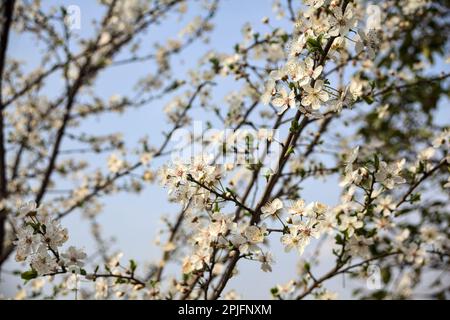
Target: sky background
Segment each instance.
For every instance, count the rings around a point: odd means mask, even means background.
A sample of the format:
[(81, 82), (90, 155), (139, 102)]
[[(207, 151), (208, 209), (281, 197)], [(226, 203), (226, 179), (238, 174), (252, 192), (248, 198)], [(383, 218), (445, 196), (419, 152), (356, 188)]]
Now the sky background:
[[(144, 191), (139, 194), (117, 194), (103, 198), (104, 208), (97, 220), (102, 226), (105, 239), (113, 237), (117, 240), (113, 247), (124, 252), (123, 263), (134, 258), (139, 264), (142, 271), (142, 262), (157, 261), (161, 258), (161, 250), (153, 244), (157, 231), (161, 227), (160, 216), (169, 213), (175, 214), (179, 211), (178, 206), (167, 203), (167, 190), (157, 185), (148, 185)], [(195, 43), (173, 60), (176, 73), (182, 74), (195, 65), (198, 58), (210, 47), (223, 52), (231, 52), (234, 45), (242, 40), (241, 31), (242, 25), (248, 22), (257, 29), (267, 31), (261, 22), (262, 17), (267, 16), (274, 17), (271, 0), (226, 0), (221, 2), (217, 15), (213, 20), (215, 27), (209, 44)], [(132, 109), (121, 115), (110, 115), (89, 118), (79, 130), (99, 134), (122, 132), (129, 147), (135, 145), (141, 137), (148, 136), (152, 145), (159, 146), (162, 141), (161, 131), (168, 130), (162, 110), (168, 97), (148, 104), (139, 109)], [(252, 299), (270, 298), (269, 289), (278, 284), (283, 284), (295, 277), (299, 256), (297, 252), (285, 253), (277, 238), (273, 237), (271, 245), (276, 261), (272, 273), (261, 273), (259, 263), (244, 261), (239, 264), (239, 276), (231, 280), (226, 290), (235, 289), (243, 298)], [(144, 63), (110, 68), (106, 72), (102, 72), (95, 83), (95, 91), (105, 97), (117, 94), (124, 96), (131, 94), (136, 80), (154, 68), (154, 61)], [(67, 244), (85, 248), (87, 253), (95, 251), (91, 234), (89, 221), (82, 218), (79, 212), (74, 212), (62, 221), (63, 225), (69, 229), (70, 238)], [(338, 202), (339, 194), (337, 177), (331, 177), (326, 182), (310, 180), (305, 183), (302, 197), (307, 201), (321, 201), (331, 206)], [(143, 36), (142, 53), (149, 52), (153, 43), (158, 40), (162, 42), (168, 37), (174, 38), (187, 20), (198, 13), (192, 10), (182, 22), (172, 15), (161, 27), (152, 30)], [(13, 35), (10, 40), (8, 56), (23, 60), (31, 69), (36, 67), (39, 48), (35, 47), (30, 39)], [(52, 1), (44, 1), (45, 5), (78, 5), (81, 10), (81, 30), (77, 31), (82, 37), (91, 34), (90, 21), (101, 14), (96, 1)], [(18, 268), (11, 258), (4, 268), (3, 280), (0, 285), (0, 293), (12, 296), (21, 280), (6, 273)], [(215, 102), (220, 105), (230, 89), (236, 88), (233, 81), (225, 81), (214, 89)], [(326, 283), (331, 290), (339, 290), (341, 298), (349, 298), (349, 290), (341, 290), (345, 279), (339, 277)], [(54, 77), (48, 82), (47, 91), (49, 96), (60, 94), (60, 79)], [(93, 168), (98, 167), (106, 169), (106, 156), (86, 156)], [(319, 275), (331, 267), (332, 260), (329, 256), (316, 272)], [(280, 23), (290, 31), (291, 26)], [(70, 143), (65, 141), (65, 147), (69, 149)], [(273, 19), (273, 25), (281, 25)], [(156, 161), (154, 168), (162, 162)], [(198, 121), (202, 116), (197, 112)], [(349, 283), (347, 278), (346, 283), (348, 288)], [(314, 248), (314, 243), (309, 248)]]

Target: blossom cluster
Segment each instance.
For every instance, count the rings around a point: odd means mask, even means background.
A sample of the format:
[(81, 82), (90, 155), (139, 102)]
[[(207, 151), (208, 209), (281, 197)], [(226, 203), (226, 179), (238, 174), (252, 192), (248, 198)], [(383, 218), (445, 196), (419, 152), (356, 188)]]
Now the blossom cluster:
[(29, 263), (31, 271), (26, 274), (27, 280), (39, 275), (39, 276), (57, 273), (61, 271), (67, 271), (80, 274), (87, 254), (73, 246), (60, 253), (60, 248), (65, 244), (68, 239), (68, 230), (62, 227), (59, 221), (52, 218), (50, 214), (41, 206), (37, 206), (36, 202), (30, 201), (20, 206), (17, 218), (19, 222), (16, 226), (16, 231), (17, 239), (13, 242), (17, 246), (16, 253), (16, 261), (20, 262), (25, 261)]
[[(362, 27), (357, 28), (358, 22), (357, 15), (354, 11), (352, 2), (342, 7), (332, 0), (328, 13), (319, 20), (314, 20), (314, 11), (322, 6), (321, 2), (311, 3), (311, 11), (300, 17), (296, 24), (297, 31), (290, 43), (290, 47), (288, 51), (288, 59), (283, 68), (272, 71), (264, 93), (261, 98), (263, 102), (267, 104), (271, 102), (278, 110), (280, 115), (288, 109), (299, 110), (309, 116), (320, 117), (324, 114), (319, 112), (322, 106), (329, 105), (331, 110), (340, 111), (343, 106), (349, 107), (362, 96), (363, 82), (352, 80), (348, 86), (342, 90), (337, 90), (330, 86), (330, 82), (324, 73), (325, 58), (317, 60), (317, 54), (327, 55), (335, 59), (344, 51), (348, 50), (346, 44), (349, 32), (353, 31), (357, 35), (350, 41), (354, 41), (356, 55), (367, 54), (370, 59), (374, 58), (379, 42), (378, 32), (379, 24), (373, 23), (367, 26), (367, 34)], [(299, 61), (299, 57), (307, 57)], [(327, 49), (328, 43), (332, 45)]]
[[(211, 204), (210, 198), (211, 192), (209, 189), (217, 185), (223, 174), (223, 169), (217, 165), (210, 165), (211, 160), (211, 156), (199, 155), (194, 158), (188, 164), (181, 161), (177, 161), (168, 166), (164, 166), (160, 169), (159, 174), (161, 184), (167, 188), (172, 200), (178, 202), (186, 204), (191, 199), (193, 205), (199, 207), (204, 207)], [(202, 189), (202, 185), (208, 187)]]

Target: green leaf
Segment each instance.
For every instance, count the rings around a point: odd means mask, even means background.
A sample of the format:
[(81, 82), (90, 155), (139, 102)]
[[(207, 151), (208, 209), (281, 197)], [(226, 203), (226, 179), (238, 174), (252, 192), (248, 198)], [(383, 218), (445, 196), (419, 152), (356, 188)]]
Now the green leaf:
[(340, 234), (338, 234), (335, 236), (336, 244), (340, 245), (344, 244), (344, 240)]
[(149, 281), (150, 286), (153, 288), (157, 285), (158, 282), (156, 280), (152, 279)]
[(297, 130), (298, 132), (299, 126), (299, 125), (298, 121), (294, 120), (291, 123), (290, 132), (295, 133)]
[(212, 63), (214, 71), (217, 73), (220, 69), (220, 63), (218, 59), (216, 58), (211, 58), (209, 61)]
[(374, 101), (374, 98), (371, 96), (364, 96), (363, 98), (367, 104), (371, 105)]
[(228, 187), (225, 188), (227, 192), (228, 192), (232, 195), (234, 196), (236, 193), (236, 192)]
[(379, 169), (379, 165), (380, 163), (379, 158), (377, 154), (375, 154), (374, 157), (374, 165), (377, 172)]
[(409, 201), (411, 205), (412, 204), (413, 204), (420, 201), (421, 199), (421, 194), (419, 193), (414, 193), (416, 194), (411, 194)]
[(310, 51), (311, 52), (320, 51), (318, 52), (323, 53), (323, 49), (320, 41), (321, 37), (320, 36), (316, 39), (312, 38), (308, 38), (307, 41), (307, 45)]
[(307, 262), (305, 262), (304, 265), (304, 267), (306, 271), (310, 271), (311, 267), (309, 263)]
[(278, 288), (276, 287), (274, 287), (270, 289), (270, 291), (273, 296), (277, 296), (278, 294)]
[(130, 268), (131, 272), (134, 272), (136, 270), (137, 266), (136, 262), (132, 259), (130, 259)]
[(291, 154), (292, 153), (294, 153), (294, 149), (293, 146), (290, 146), (288, 150), (286, 151), (285, 156), (287, 156)]
[(37, 271), (33, 269), (30, 270), (22, 273), (21, 274), (21, 278), (26, 281), (28, 281), (37, 277), (38, 275)]
[(391, 278), (391, 272), (389, 268), (383, 268), (381, 271), (381, 275), (383, 283), (387, 284), (387, 282), (388, 284)]
[(372, 294), (372, 296), (373, 298), (378, 300), (382, 300), (387, 296), (387, 292), (384, 290), (379, 290)]

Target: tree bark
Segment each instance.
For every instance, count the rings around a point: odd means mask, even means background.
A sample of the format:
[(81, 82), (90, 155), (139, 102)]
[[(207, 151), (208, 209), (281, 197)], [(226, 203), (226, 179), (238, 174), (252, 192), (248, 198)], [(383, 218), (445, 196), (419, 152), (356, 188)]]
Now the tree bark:
[[(3, 109), (4, 111), (2, 91), (3, 93), (3, 78), (6, 56), (9, 35), (11, 24), (13, 19), (13, 15), (15, 0), (7, 0), (3, 2), (2, 9), (2, 26), (0, 42), (0, 202), (5, 200), (7, 197), (7, 169), (6, 158), (5, 141), (4, 124)], [(7, 213), (5, 209), (1, 209), (0, 214), (0, 259), (3, 255), (3, 250), (5, 238), (5, 225)], [(1, 258), (0, 261), (4, 261)]]

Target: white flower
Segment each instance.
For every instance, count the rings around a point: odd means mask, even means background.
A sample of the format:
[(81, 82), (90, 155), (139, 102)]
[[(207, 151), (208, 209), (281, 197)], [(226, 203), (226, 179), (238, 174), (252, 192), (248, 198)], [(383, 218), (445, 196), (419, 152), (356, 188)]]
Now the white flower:
[(389, 114), (389, 110), (388, 110), (390, 106), (389, 104), (384, 104), (377, 109), (377, 113), (378, 119), (386, 119)]
[(279, 114), (283, 113), (286, 109), (290, 108), (294, 109), (296, 106), (295, 101), (296, 103), (295, 97), (295, 93), (292, 89), (288, 95), (287, 91), (283, 88), (278, 92), (278, 96), (272, 100), (273, 105), (278, 108), (280, 108)]
[(108, 168), (111, 173), (118, 173), (124, 166), (124, 161), (121, 159), (115, 154), (111, 154), (108, 158), (107, 163)]
[(176, 186), (181, 182), (185, 181), (187, 177), (188, 169), (184, 164), (178, 163), (174, 163), (174, 165), (166, 170), (164, 173), (164, 178), (168, 178), (168, 181), (164, 181), (171, 185)]
[(296, 57), (300, 54), (304, 47), (306, 43), (307, 39), (304, 33), (302, 33), (296, 40), (292, 42), (291, 47), (289, 52), (289, 56), (292, 57)]
[(359, 146), (358, 146), (351, 150), (351, 151), (347, 156), (347, 157), (344, 163), (346, 165), (345, 167), (345, 171), (347, 172), (353, 170), (353, 163), (357, 160), (359, 152)]
[(111, 257), (110, 258), (107, 263), (108, 267), (108, 268), (113, 269), (119, 266), (120, 264), (120, 260), (123, 256), (123, 254), (122, 252), (118, 252)]
[(182, 262), (182, 273), (186, 275), (187, 274), (192, 273), (190, 272), (194, 271), (193, 264), (191, 262), (191, 258), (188, 256), (184, 258)]
[(234, 290), (231, 290), (225, 294), (223, 299), (226, 300), (240, 300), (242, 299), (240, 295)]
[(370, 30), (367, 34), (362, 31), (363, 30), (358, 30), (358, 37), (355, 44), (355, 50), (357, 55), (358, 55), (365, 50), (366, 53), (368, 58), (372, 60), (375, 58), (376, 54), (376, 50), (378, 49), (378, 45), (379, 41), (378, 34), (376, 30)]
[(310, 211), (310, 210), (317, 216), (315, 217), (323, 216), (328, 210), (328, 206), (324, 204), (317, 201), (314, 201), (307, 206), (307, 210)]
[(390, 229), (395, 226), (395, 224), (389, 216), (383, 216), (379, 218), (374, 218), (374, 222), (377, 228), (378, 229), (382, 230), (386, 230)]
[(297, 200), (290, 205), (287, 210), (289, 214), (294, 215), (304, 216), (305, 214), (305, 201), (301, 199)]
[(272, 254), (269, 252), (266, 253), (261, 255), (260, 255), (258, 259), (261, 263), (261, 267), (262, 271), (267, 272), (272, 272), (272, 268), (271, 266), (274, 262), (274, 260)]
[(320, 8), (324, 3), (324, 0), (303, 0), (305, 4), (306, 5), (312, 7), (316, 9)]
[(282, 295), (284, 294), (288, 294), (292, 293), (295, 289), (295, 282), (292, 280), (289, 281), (289, 282), (284, 285), (276, 285), (278, 294)]
[(297, 247), (300, 245), (300, 239), (298, 235), (298, 227), (294, 225), (289, 228), (289, 233), (282, 236), (281, 238), (281, 242), (285, 247), (284, 251), (288, 252)]
[(308, 84), (303, 87), (306, 93), (306, 95), (302, 98), (301, 103), (302, 105), (306, 107), (311, 106), (313, 110), (317, 110), (320, 109), (322, 103), (328, 101), (329, 97), (329, 96), (327, 92), (323, 90), (323, 81), (319, 80), (317, 81), (316, 81), (313, 88)]
[(376, 211), (377, 212), (382, 214), (385, 216), (389, 216), (394, 209), (395, 211), (396, 205), (393, 203), (392, 198), (392, 197), (388, 195), (389, 196), (383, 197), (379, 197), (377, 203), (378, 201), (378, 203), (375, 209)]
[(59, 222), (59, 221), (54, 220), (46, 224), (46, 230), (44, 235), (43, 236), (43, 243), (44, 243), (53, 249), (55, 249), (65, 243), (68, 239), (68, 231), (66, 228), (62, 228)]
[(220, 236), (218, 235), (224, 235), (229, 229), (233, 222), (231, 216), (224, 216), (220, 214), (216, 213), (212, 217), (213, 222), (210, 224), (208, 228), (209, 238), (214, 241)]
[(411, 273), (404, 273), (400, 279), (399, 283), (395, 289), (396, 294), (402, 297), (402, 298), (406, 298), (410, 297), (412, 293), (413, 283), (412, 279), (410, 278), (412, 277)]
[(312, 79), (316, 80), (322, 72), (323, 70), (323, 66), (319, 66), (315, 68), (314, 67), (314, 60), (309, 57), (307, 57), (304, 62), (300, 65), (301, 70), (300, 68), (301, 79), (299, 83), (300, 86), (306, 86), (311, 80)]
[(340, 222), (339, 229), (341, 231), (346, 231), (349, 238), (350, 238), (354, 235), (355, 230), (363, 227), (363, 222), (359, 220), (356, 216), (350, 216), (344, 215), (340, 217), (341, 224)]
[(434, 155), (436, 151), (433, 147), (429, 147), (424, 149), (419, 153), (418, 158), (421, 161), (430, 160)]
[(366, 10), (368, 17), (367, 16), (366, 28), (367, 30), (376, 29), (381, 29), (381, 10), (379, 6), (377, 5), (369, 4), (371, 5), (368, 5)]
[(277, 198), (265, 204), (261, 209), (262, 214), (261, 218), (263, 219), (269, 216), (274, 215), (280, 210), (283, 208), (283, 202), (279, 199)]
[(41, 245), (38, 249), (36, 253), (31, 261), (31, 265), (34, 270), (40, 275), (44, 275), (55, 271), (58, 267), (58, 265), (54, 257), (50, 256), (50, 255), (47, 250), (47, 248), (43, 245)]
[(152, 160), (153, 156), (153, 154), (148, 152), (144, 152), (140, 157), (140, 161), (143, 165), (147, 165)]
[(86, 253), (81, 250), (76, 249), (74, 246), (70, 246), (66, 252), (61, 254), (66, 266), (72, 266), (83, 267), (85, 262), (81, 261), (87, 257)]
[(309, 243), (312, 237), (317, 238), (320, 236), (320, 230), (318, 229), (316, 221), (314, 219), (310, 219), (306, 223), (301, 221), (289, 227), (289, 233), (282, 236), (281, 239), (282, 244), (285, 245), (285, 251), (288, 252), (295, 247), (298, 250), (299, 254), (303, 254), (304, 250)]
[(103, 299), (107, 298), (108, 294), (108, 282), (106, 279), (102, 278), (97, 278), (95, 282), (95, 299)]
[(22, 218), (29, 214), (29, 213), (33, 213), (37, 212), (40, 208), (37, 207), (37, 203), (34, 201), (28, 201), (30, 202), (23, 203), (19, 208), (19, 217)]
[(236, 233), (231, 241), (235, 246), (239, 248), (239, 252), (242, 254), (252, 253), (256, 254), (260, 254), (261, 250), (258, 244), (262, 243), (266, 234), (266, 226), (259, 227), (254, 225), (252, 225), (245, 228), (242, 235)]
[(366, 259), (370, 257), (370, 253), (369, 246), (373, 244), (373, 239), (369, 239), (362, 237), (354, 236), (349, 239), (348, 245), (349, 253), (351, 257), (361, 257)]
[(417, 265), (421, 265), (425, 262), (427, 255), (426, 251), (418, 244), (416, 243), (411, 243), (407, 248), (403, 250), (403, 254), (404, 254), (402, 258), (407, 262), (417, 266)]
[(302, 79), (303, 75), (302, 68), (301, 64), (298, 63), (296, 59), (289, 59), (284, 68), (284, 72), (285, 72), (287, 76), (289, 76), (292, 81), (296, 82)]
[(381, 160), (379, 169), (377, 173), (375, 173), (375, 177), (377, 181), (384, 185), (386, 188), (391, 189), (397, 184), (402, 184), (406, 182), (404, 178), (400, 176), (400, 172), (402, 171), (405, 161), (406, 160), (402, 160), (395, 163), (389, 165), (385, 162)]
[(445, 129), (433, 140), (432, 144), (434, 148), (438, 148), (443, 145), (450, 144), (450, 131), (449, 129)]
[(440, 236), (439, 231), (437, 227), (432, 225), (426, 225), (420, 227), (420, 237), (423, 242), (428, 243), (434, 244), (436, 241)]
[(332, 36), (337, 37), (338, 35), (345, 36), (349, 31), (355, 24), (355, 18), (353, 17), (353, 13), (350, 7), (346, 7), (345, 14), (340, 7), (336, 7), (332, 9), (333, 15), (329, 17), (329, 22), (332, 28), (327, 32)]
[(358, 78), (353, 78), (351, 81), (349, 86), (348, 87), (348, 91), (350, 94), (353, 100), (355, 101), (363, 95), (364, 91), (364, 83)]
[(197, 251), (196, 251), (194, 255), (192, 255), (190, 259), (192, 264), (193, 270), (199, 270), (203, 269), (203, 267), (209, 263), (212, 251), (211, 248), (203, 248)]
[(39, 234), (34, 234), (34, 229), (28, 225), (23, 228), (18, 229), (17, 234), (18, 240), (12, 242), (17, 246), (16, 257), (16, 261), (23, 261), (32, 253), (36, 250), (41, 241)]
[(71, 273), (67, 278), (65, 283), (66, 287), (70, 290), (78, 290), (80, 289), (80, 285), (78, 275), (78, 273)]
[(249, 226), (245, 229), (244, 234), (247, 239), (251, 244), (255, 244), (262, 243), (264, 240), (265, 235), (266, 231), (264, 227), (260, 228), (260, 227), (254, 225), (250, 225), (252, 226)]

